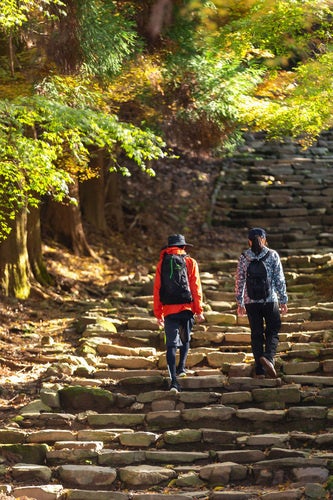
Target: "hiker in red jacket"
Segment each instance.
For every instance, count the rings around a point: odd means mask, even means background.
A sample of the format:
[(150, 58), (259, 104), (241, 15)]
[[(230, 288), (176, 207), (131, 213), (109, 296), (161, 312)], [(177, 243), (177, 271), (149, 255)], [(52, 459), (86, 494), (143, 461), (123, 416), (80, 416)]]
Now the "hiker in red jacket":
[[(165, 329), (166, 345), (166, 358), (171, 381), (170, 390), (178, 393), (181, 389), (176, 377), (182, 377), (186, 376), (185, 366), (190, 344), (191, 331), (195, 320), (199, 322), (204, 321), (202, 298), (202, 291), (197, 261), (186, 254), (186, 248), (193, 245), (186, 243), (184, 235), (175, 234), (168, 237), (168, 246), (162, 248), (159, 261), (157, 266), (154, 284), (154, 313), (159, 325)], [(180, 268), (183, 259), (185, 263), (183, 274), (179, 281), (183, 283), (187, 282), (187, 289), (185, 284), (171, 283), (169, 295), (165, 292), (165, 281), (177, 275), (175, 271), (183, 272)], [(176, 366), (176, 353), (178, 347), (180, 354), (178, 366)], [(173, 289), (183, 287), (181, 295), (184, 299), (178, 297), (178, 291)], [(166, 276), (164, 269), (166, 265), (171, 267)], [(170, 257), (177, 256), (178, 262)]]

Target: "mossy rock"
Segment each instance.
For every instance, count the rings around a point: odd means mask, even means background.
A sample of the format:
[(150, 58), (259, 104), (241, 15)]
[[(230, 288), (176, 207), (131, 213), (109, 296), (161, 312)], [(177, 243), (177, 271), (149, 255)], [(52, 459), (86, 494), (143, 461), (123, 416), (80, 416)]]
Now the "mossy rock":
[(73, 411), (79, 410), (77, 411), (94, 410), (100, 412), (106, 411), (113, 407), (115, 402), (115, 397), (111, 392), (104, 389), (80, 386), (69, 386), (71, 387), (64, 388), (59, 391), (60, 402), (62, 409)]
[(39, 465), (45, 463), (48, 446), (45, 444), (2, 444), (0, 447), (0, 456), (7, 458), (8, 456), (14, 462), (18, 463), (35, 464)]

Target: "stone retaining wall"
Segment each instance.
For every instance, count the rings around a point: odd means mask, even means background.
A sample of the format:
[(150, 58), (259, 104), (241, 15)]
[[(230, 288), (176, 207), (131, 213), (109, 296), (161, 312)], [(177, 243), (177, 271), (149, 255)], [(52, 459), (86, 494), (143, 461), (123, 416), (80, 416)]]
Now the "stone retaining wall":
[(331, 228), (333, 219), (333, 131), (323, 133), (315, 145), (305, 151), (292, 142), (278, 143), (266, 142), (263, 134), (247, 135), (245, 145), (231, 158), (223, 161), (219, 178), (216, 188), (216, 201), (212, 218), (213, 226), (245, 227), (264, 226), (269, 234), (269, 244), (285, 254), (298, 252), (308, 254), (319, 250), (329, 250), (333, 243), (333, 232)]

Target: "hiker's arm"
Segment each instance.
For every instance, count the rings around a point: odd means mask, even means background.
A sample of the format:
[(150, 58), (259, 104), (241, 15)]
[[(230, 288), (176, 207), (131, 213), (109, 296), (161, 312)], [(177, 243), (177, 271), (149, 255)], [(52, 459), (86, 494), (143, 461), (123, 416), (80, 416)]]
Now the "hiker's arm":
[(193, 259), (187, 262), (188, 275), (189, 279), (189, 283), (193, 300), (194, 308), (194, 313), (197, 317), (199, 322), (202, 314), (203, 316), (203, 302), (202, 289), (198, 266), (197, 262)]
[(288, 307), (286, 303), (284, 304), (280, 304), (280, 308), (281, 314), (286, 314), (288, 311)]
[(275, 266), (272, 278), (273, 278), (273, 283), (279, 300), (281, 311), (285, 310), (285, 307), (288, 301), (288, 297), (286, 289), (286, 283), (283, 269), (281, 261), (279, 255), (275, 252), (275, 260), (276, 258)]
[(236, 313), (241, 316), (246, 313), (244, 305), (244, 295), (246, 279), (246, 259), (242, 254), (239, 259), (236, 272), (235, 283), (235, 296), (238, 308)]
[(162, 326), (164, 325), (163, 311), (163, 307), (161, 302), (159, 292), (160, 294), (161, 278), (161, 269), (160, 262), (157, 267), (155, 276), (154, 285), (153, 295), (154, 303), (154, 314), (157, 319), (159, 325)]
[(237, 310), (237, 316), (240, 316), (241, 317), (246, 315), (246, 310), (245, 306), (242, 306), (238, 305)]
[(205, 321), (205, 318), (203, 313), (199, 314), (196, 314), (195, 316), (195, 320), (200, 323), (201, 322)]

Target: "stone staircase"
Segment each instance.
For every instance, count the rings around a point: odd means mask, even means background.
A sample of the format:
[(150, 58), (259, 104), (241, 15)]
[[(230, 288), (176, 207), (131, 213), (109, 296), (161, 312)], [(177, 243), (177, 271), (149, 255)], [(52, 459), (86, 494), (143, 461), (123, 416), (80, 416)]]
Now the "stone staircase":
[(215, 186), (214, 203), (211, 209), (211, 223), (216, 229), (227, 226), (235, 228), (262, 226), (268, 231), (270, 247), (279, 248), (281, 255), (302, 254), (310, 254), (325, 248), (329, 251), (333, 243), (332, 223), (333, 219), (333, 130), (322, 133), (316, 144), (305, 151), (289, 140), (283, 143), (267, 142), (263, 133), (245, 135), (245, 143), (232, 158), (221, 161), (220, 174)]
[[(52, 343), (43, 337), (32, 337), (26, 348), (26, 359), (43, 366), (38, 397), (9, 417), (0, 432), (0, 469), (3, 498), (46, 500), (174, 499), (287, 500), (333, 499), (333, 302), (318, 299), (317, 281), (333, 269), (333, 253), (282, 257), (290, 300), (289, 313), (284, 317), (276, 363), (279, 379), (256, 379), (252, 377), (252, 356), (250, 346), (250, 334), (246, 318), (236, 318), (233, 290), (237, 259), (199, 261), (206, 304), (206, 323), (195, 326), (188, 361), (188, 376), (180, 380), (183, 391), (177, 394), (169, 393), (163, 336), (152, 316), (152, 276), (121, 280), (110, 284), (107, 291), (108, 300), (92, 304), (82, 316)], [(76, 348), (65, 339), (76, 337)]]

